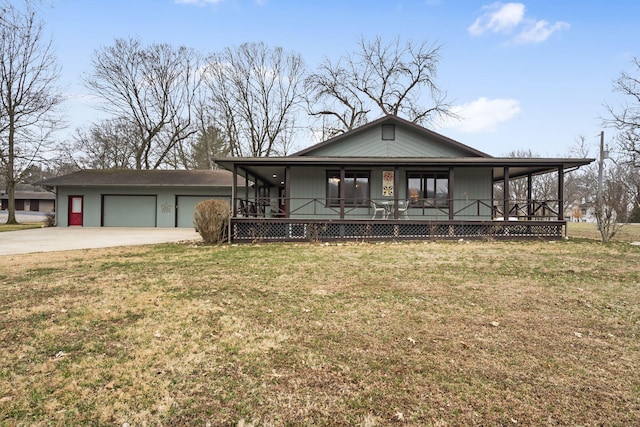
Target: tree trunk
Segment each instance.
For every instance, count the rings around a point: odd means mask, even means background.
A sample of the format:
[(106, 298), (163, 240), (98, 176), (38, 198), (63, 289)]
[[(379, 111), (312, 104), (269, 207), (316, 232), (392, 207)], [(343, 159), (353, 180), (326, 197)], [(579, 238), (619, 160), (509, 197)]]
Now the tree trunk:
[(12, 181), (8, 181), (8, 216), (6, 224), (11, 224), (13, 225), (18, 224), (16, 217), (15, 200), (15, 183)]
[(7, 178), (8, 206), (8, 216), (6, 224), (18, 224), (16, 217), (15, 194), (15, 178), (14, 171), (15, 161), (14, 163), (15, 153), (14, 147), (15, 139), (15, 132), (14, 115), (10, 113), (9, 118), (8, 149)]

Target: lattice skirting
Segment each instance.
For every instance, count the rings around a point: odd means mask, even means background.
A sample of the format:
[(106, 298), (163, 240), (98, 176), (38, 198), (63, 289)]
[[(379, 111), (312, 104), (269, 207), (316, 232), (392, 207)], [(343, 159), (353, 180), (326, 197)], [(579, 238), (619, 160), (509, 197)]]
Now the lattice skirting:
[(557, 239), (562, 237), (564, 222), (557, 221), (551, 222), (468, 222), (408, 222), (404, 221), (360, 222), (282, 221), (253, 221), (244, 219), (240, 221), (232, 220), (232, 241), (320, 241), (343, 240), (418, 240), (441, 239), (485, 239), (489, 238), (518, 240), (536, 238)]

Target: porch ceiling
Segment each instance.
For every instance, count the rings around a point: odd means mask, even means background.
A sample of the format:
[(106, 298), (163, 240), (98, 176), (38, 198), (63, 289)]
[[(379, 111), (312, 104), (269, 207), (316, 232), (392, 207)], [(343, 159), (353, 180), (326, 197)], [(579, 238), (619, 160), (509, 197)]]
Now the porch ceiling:
[(453, 158), (403, 158), (315, 157), (265, 157), (261, 158), (218, 158), (213, 160), (220, 166), (232, 172), (237, 165), (239, 175), (246, 178), (248, 173), (250, 181), (255, 176), (262, 181), (274, 186), (284, 185), (285, 177), (285, 170), (287, 166), (298, 167), (341, 167), (354, 168), (377, 167), (424, 168), (440, 169), (451, 167), (492, 167), (495, 181), (502, 181), (504, 177), (504, 168), (509, 167), (509, 175), (512, 179), (526, 176), (530, 174), (535, 175), (557, 171), (561, 167), (566, 171), (578, 168), (593, 162), (594, 158), (479, 158), (475, 157)]

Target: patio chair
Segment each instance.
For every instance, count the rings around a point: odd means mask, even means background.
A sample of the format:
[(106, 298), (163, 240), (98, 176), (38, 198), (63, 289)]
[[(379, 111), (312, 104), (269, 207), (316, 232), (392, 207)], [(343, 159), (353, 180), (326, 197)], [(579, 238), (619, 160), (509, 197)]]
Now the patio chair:
[(372, 219), (375, 219), (378, 212), (380, 212), (382, 220), (383, 219), (387, 219), (387, 210), (386, 208), (382, 206), (378, 206), (372, 199), (370, 202), (373, 213)]
[(400, 204), (399, 202), (398, 210), (399, 214), (405, 219), (409, 219), (408, 212), (408, 210), (410, 206), (410, 202), (409, 200), (405, 200)]
[(240, 198), (239, 203), (238, 216), (243, 217), (247, 217), (248, 215), (248, 210), (243, 200), (241, 199)]

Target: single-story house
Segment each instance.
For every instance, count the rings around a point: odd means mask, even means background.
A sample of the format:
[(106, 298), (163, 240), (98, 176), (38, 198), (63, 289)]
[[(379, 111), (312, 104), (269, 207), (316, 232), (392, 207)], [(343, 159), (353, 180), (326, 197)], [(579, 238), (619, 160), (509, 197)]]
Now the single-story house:
[(57, 226), (118, 227), (193, 227), (194, 211), (195, 205), (202, 200), (211, 199), (227, 200), (231, 204), (232, 173), (225, 170), (83, 170), (70, 174), (45, 180), (38, 184), (54, 192), (57, 206)]
[[(256, 158), (214, 158), (218, 165), (232, 172), (231, 182), (232, 212), (230, 237), (232, 241), (359, 240), (363, 239), (500, 238), (561, 238), (566, 228), (564, 213), (564, 173), (595, 161), (587, 158), (517, 158), (495, 157), (395, 116), (387, 116), (288, 156)], [(550, 173), (557, 176), (557, 194), (549, 200), (535, 200), (532, 196), (532, 176)], [(509, 185), (515, 179), (527, 180), (528, 190), (526, 200), (515, 200), (510, 196)], [(503, 190), (497, 199), (496, 184), (500, 185)]]
[[(288, 156), (252, 158), (218, 158), (215, 163), (226, 170), (204, 171), (144, 170), (86, 170), (46, 180), (39, 184), (55, 192), (58, 226), (192, 227), (195, 204), (204, 199), (221, 199), (229, 201), (231, 212), (230, 239), (237, 242), (264, 241), (421, 239), (498, 238), (561, 238), (566, 230), (563, 187), (565, 173), (595, 161), (587, 158), (517, 158), (495, 157), (395, 116), (387, 116)], [(539, 174), (554, 174), (557, 178), (557, 194), (549, 199), (537, 200), (532, 197), (532, 177)], [(527, 199), (517, 200), (509, 194), (510, 183), (517, 179), (527, 180)], [(502, 191), (496, 192), (496, 183)]]
[[(47, 213), (55, 211), (55, 196), (49, 192), (45, 191), (15, 191), (15, 203), (16, 211), (41, 212)], [(2, 194), (0, 197), (0, 209), (4, 210), (8, 210), (8, 194)]]

